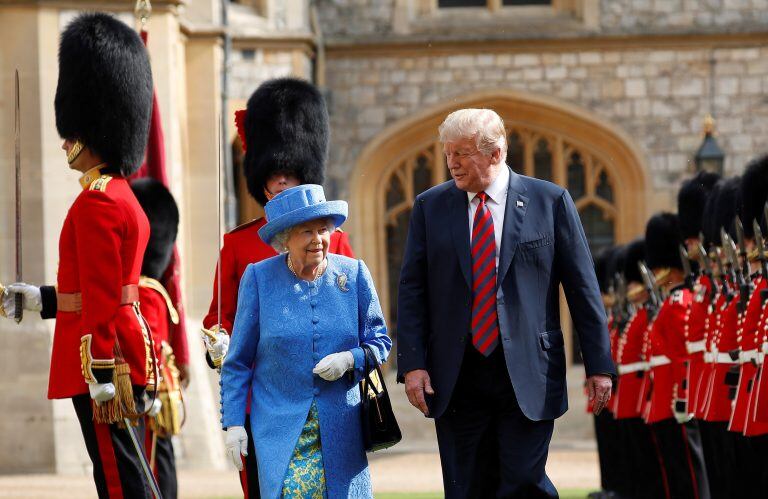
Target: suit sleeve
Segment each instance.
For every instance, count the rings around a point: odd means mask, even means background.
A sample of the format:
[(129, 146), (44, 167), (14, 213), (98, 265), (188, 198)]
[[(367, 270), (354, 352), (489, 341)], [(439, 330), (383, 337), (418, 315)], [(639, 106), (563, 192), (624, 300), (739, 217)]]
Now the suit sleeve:
[(221, 375), (222, 426), (225, 429), (231, 426), (244, 426), (248, 397), (256, 354), (260, 336), (260, 316), (258, 287), (253, 265), (249, 265), (241, 281), (237, 310), (232, 337), (228, 353), (222, 366)]
[[(365, 344), (371, 348), (380, 363), (385, 363), (391, 349), (392, 341), (387, 335), (387, 330), (380, 304), (371, 275), (365, 264), (359, 260), (357, 277), (359, 340), (361, 345)], [(354, 381), (359, 381), (364, 374), (364, 354), (362, 346), (351, 349), (354, 360)]]
[(114, 320), (122, 299), (122, 267), (121, 248), (124, 235), (125, 216), (119, 209), (115, 202), (101, 191), (84, 191), (76, 204), (75, 223), (75, 235), (78, 249), (77, 254), (82, 302), (81, 358), (85, 380), (89, 383), (100, 383), (111, 382), (115, 364), (114, 351), (116, 336)]
[(565, 190), (558, 201), (555, 220), (555, 265), (562, 284), (575, 329), (579, 338), (587, 376), (599, 374), (608, 374), (615, 376), (615, 367), (612, 361), (605, 314), (590, 252), (585, 234), (577, 210), (569, 193)]
[(426, 346), (429, 334), (428, 307), (427, 256), (425, 218), (421, 198), (417, 198), (413, 206), (400, 276), (398, 299), (397, 341), (398, 345), (398, 382), (403, 382), (405, 374), (413, 370), (426, 369)]

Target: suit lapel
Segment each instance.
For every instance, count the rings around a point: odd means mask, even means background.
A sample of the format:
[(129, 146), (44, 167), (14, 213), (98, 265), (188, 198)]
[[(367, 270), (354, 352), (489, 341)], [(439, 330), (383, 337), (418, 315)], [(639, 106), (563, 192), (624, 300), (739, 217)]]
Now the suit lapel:
[(528, 207), (529, 198), (523, 194), (526, 190), (519, 175), (510, 170), (510, 177), (505, 210), (504, 223), (501, 244), (497, 283), (500, 286), (506, 275), (513, 259), (518, 245), (525, 215)]
[(449, 221), (453, 241), (463, 275), (470, 289), (472, 285), (470, 247), (470, 240), (468, 214), (468, 204), (467, 193), (454, 186), (449, 190), (450, 198), (450, 212)]

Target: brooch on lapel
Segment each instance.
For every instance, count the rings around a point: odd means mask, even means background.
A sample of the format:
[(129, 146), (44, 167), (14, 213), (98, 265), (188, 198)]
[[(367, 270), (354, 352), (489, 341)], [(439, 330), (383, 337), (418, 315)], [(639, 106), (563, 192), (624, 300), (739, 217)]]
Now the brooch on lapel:
[(347, 278), (346, 274), (341, 274), (337, 276), (337, 285), (342, 292), (347, 292), (350, 290), (349, 289), (347, 285)]

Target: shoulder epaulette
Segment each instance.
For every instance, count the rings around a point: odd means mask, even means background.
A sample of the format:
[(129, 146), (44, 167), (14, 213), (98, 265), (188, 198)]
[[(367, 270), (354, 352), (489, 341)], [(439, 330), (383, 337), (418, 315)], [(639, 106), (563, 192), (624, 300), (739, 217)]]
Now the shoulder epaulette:
[(140, 276), (139, 282), (139, 286), (153, 290), (159, 293), (165, 300), (172, 323), (175, 325), (179, 325), (179, 317), (178, 312), (175, 307), (169, 294), (163, 285), (157, 280), (144, 276)]
[(261, 220), (260, 217), (259, 219), (255, 219), (248, 222), (242, 224), (229, 231), (229, 235), (230, 234), (241, 231), (255, 224)]
[(106, 192), (107, 184), (112, 180), (112, 176), (108, 175), (102, 175), (93, 181), (90, 185), (89, 190), (94, 190), (102, 192)]

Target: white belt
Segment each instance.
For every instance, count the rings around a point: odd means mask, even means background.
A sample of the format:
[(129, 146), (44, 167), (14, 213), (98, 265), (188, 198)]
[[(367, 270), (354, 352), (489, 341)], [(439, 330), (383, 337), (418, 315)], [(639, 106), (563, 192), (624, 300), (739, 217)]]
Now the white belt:
[(712, 363), (714, 360), (714, 353), (709, 351), (705, 351), (703, 356), (706, 363)]
[(651, 356), (649, 364), (651, 368), (666, 365), (671, 363), (671, 361), (667, 356), (663, 355), (659, 355), (655, 356)]
[(706, 350), (706, 340), (699, 340), (701, 341), (690, 342), (686, 342), (686, 348), (688, 353), (691, 354), (699, 352), (702, 352)]
[(724, 352), (726, 353), (721, 353), (713, 354), (713, 358), (712, 362), (719, 364), (738, 364), (740, 360), (733, 360), (728, 352)]
[(761, 349), (763, 354), (768, 354), (768, 342), (764, 342), (762, 343), (762, 347)]
[(739, 362), (743, 364), (753, 361), (757, 361), (758, 357), (758, 350), (756, 349), (745, 351), (739, 351)]
[(631, 373), (643, 370), (643, 371), (648, 369), (648, 362), (639, 361), (639, 362), (630, 363), (626, 364), (622, 364), (618, 365), (618, 371), (619, 375)]

